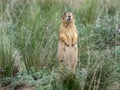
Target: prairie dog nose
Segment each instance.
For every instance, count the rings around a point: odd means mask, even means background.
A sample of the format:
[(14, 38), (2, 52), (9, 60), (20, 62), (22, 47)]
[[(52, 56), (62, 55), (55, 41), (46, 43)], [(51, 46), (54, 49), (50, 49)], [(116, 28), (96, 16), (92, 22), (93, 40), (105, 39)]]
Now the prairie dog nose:
[(71, 18), (71, 16), (67, 16), (70, 18)]

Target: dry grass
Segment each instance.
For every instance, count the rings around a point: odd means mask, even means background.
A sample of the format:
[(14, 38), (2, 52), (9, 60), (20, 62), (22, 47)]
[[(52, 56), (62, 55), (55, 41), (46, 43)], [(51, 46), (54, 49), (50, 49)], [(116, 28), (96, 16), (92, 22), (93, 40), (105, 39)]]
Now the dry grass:
[[(27, 77), (28, 84), (32, 82), (32, 86), (36, 84), (37, 89), (51, 88), (53, 85), (55, 90), (62, 90), (64, 86), (62, 82), (56, 82), (54, 84), (50, 81), (54, 80), (56, 81), (56, 78), (52, 79), (52, 76), (56, 75), (58, 68), (58, 63), (55, 57), (56, 56), (58, 37), (58, 32), (62, 15), (64, 11), (71, 11), (75, 14), (76, 18), (76, 25), (78, 30), (79, 36), (78, 42), (79, 54), (79, 60), (77, 68), (76, 77), (75, 82), (80, 85), (80, 90), (107, 90), (107, 88), (113, 81), (118, 82), (120, 79), (120, 71), (119, 73), (120, 67), (120, 47), (118, 43), (120, 42), (120, 28), (119, 26), (120, 22), (119, 18), (120, 18), (120, 0), (73, 0), (75, 1), (69, 0), (58, 0), (58, 2), (55, 0), (47, 1), (49, 0), (30, 0), (32, 1), (26, 0), (1, 0), (0, 3), (0, 61), (0, 66), (6, 71), (0, 75), (0, 79), (8, 80), (5, 78), (10, 76), (13, 86), (17, 84), (15, 82)], [(12, 66), (15, 59), (20, 57), (20, 60), (24, 62), (28, 71), (22, 76), (20, 75), (16, 76), (19, 78), (12, 78), (12, 74), (13, 68)], [(38, 79), (39, 82), (36, 82), (31, 76), (35, 74)], [(17, 56), (13, 56), (16, 49), (18, 53)], [(35, 68), (34, 73), (31, 69), (31, 66)], [(40, 84), (42, 83), (45, 82), (45, 87)], [(46, 77), (41, 78), (41, 73)], [(48, 69), (40, 70), (45, 67)], [(36, 74), (38, 70), (37, 75)], [(66, 73), (65, 76), (66, 78)], [(57, 79), (58, 81), (58, 76)], [(53, 89), (48, 89), (51, 90)]]

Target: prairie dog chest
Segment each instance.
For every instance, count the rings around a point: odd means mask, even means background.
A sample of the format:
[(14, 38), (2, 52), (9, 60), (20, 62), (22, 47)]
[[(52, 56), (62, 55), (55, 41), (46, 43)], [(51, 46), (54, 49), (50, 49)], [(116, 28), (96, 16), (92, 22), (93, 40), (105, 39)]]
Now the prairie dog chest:
[(68, 40), (68, 41), (72, 41), (72, 39), (74, 36), (75, 30), (74, 32), (73, 28), (70, 28), (66, 30), (65, 33)]

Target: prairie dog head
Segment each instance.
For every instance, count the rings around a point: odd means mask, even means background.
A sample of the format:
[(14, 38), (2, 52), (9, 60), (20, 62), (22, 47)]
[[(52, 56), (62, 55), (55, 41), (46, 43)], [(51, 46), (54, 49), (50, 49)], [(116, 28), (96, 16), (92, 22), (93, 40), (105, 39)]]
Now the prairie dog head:
[(73, 22), (75, 18), (75, 16), (70, 12), (65, 12), (62, 17), (62, 21), (67, 23), (68, 22)]

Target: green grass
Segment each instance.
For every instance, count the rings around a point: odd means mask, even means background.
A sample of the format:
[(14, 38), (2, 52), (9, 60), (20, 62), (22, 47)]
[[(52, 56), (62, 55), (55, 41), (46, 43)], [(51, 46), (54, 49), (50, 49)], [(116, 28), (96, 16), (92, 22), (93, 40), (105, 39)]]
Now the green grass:
[[(74, 1), (68, 1), (70, 0), (65, 1), (45, 0), (46, 1), (40, 0), (30, 0), (32, 1), (24, 0), (19, 1), (15, 0), (2, 0), (0, 3), (0, 62), (0, 70), (4, 69), (4, 73), (0, 72), (0, 79), (2, 82), (0, 85), (4, 86), (7, 82), (15, 88), (21, 84), (27, 84), (36, 87), (36, 90), (71, 90), (87, 90), (106, 90), (114, 82), (120, 82), (120, 26), (120, 19), (119, 21), (120, 15), (120, 0), (81, 0), (81, 2), (72, 7), (71, 6)], [(76, 18), (76, 24), (78, 31), (79, 36), (78, 41), (79, 55), (79, 59), (77, 67), (77, 71), (75, 77), (70, 76), (65, 74), (65, 73), (61, 75), (58, 70), (58, 63), (55, 56), (57, 51), (58, 33), (61, 21), (61, 17), (64, 11), (71, 11), (75, 14)], [(15, 59), (19, 59), (24, 62), (27, 70), (22, 73), (20, 73), (15, 77), (13, 77), (13, 63)], [(76, 3), (79, 0), (75, 0)], [(31, 69), (32, 66), (35, 69)], [(74, 84), (70, 85), (74, 82)], [(37, 80), (34, 79), (37, 78)]]

